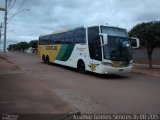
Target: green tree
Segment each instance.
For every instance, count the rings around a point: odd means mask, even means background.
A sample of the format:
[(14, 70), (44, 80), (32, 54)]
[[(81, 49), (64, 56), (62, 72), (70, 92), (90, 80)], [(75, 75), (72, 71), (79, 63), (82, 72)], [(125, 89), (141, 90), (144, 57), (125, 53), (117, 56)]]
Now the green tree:
[(33, 40), (29, 42), (29, 47), (36, 48), (37, 50), (38, 44), (38, 40)]
[(6, 49), (9, 51), (11, 51), (20, 50), (20, 46), (19, 48), (18, 44), (10, 44), (8, 48)]
[(20, 51), (21, 50), (20, 45), (18, 42), (17, 44), (15, 44), (13, 45), (13, 49), (16, 51)]
[(24, 53), (26, 49), (30, 48), (29, 47), (29, 44), (26, 42), (20, 42), (16, 45), (17, 49), (18, 50), (22, 50), (23, 52)]
[(148, 55), (149, 63), (149, 67), (152, 68), (152, 54), (155, 48), (159, 46), (160, 46), (160, 21), (150, 21), (152, 22), (141, 23), (132, 28), (130, 32), (129, 33), (130, 36), (134, 36), (140, 39), (140, 42), (142, 46), (146, 47)]
[(14, 44), (10, 44), (8, 48), (6, 49), (9, 51), (13, 51), (13, 48)]

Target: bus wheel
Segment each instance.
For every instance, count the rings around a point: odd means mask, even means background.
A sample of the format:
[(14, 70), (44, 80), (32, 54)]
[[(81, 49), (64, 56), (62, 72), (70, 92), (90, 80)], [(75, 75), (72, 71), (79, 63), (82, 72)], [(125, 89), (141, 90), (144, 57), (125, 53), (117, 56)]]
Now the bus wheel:
[(85, 65), (83, 61), (81, 60), (79, 61), (78, 62), (77, 69), (79, 73), (80, 73), (84, 74), (85, 72)]
[(46, 63), (46, 60), (44, 55), (43, 54), (42, 59), (43, 63)]
[(50, 65), (48, 64), (50, 64), (49, 56), (46, 56), (46, 64)]

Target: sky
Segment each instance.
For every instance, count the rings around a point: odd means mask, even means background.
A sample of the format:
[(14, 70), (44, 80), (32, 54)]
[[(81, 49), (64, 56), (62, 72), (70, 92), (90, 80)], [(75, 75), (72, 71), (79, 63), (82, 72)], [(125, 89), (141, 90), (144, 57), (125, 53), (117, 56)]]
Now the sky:
[[(28, 42), (32, 40), (38, 39), (39, 36), (45, 34), (50, 33), (57, 30), (68, 28), (72, 28), (81, 26), (85, 25), (100, 24), (107, 24), (111, 26), (117, 26), (125, 28), (129, 31), (132, 27), (139, 23), (151, 21), (160, 20), (160, 0), (16, 0), (14, 5), (13, 4), (15, 0), (8, 0), (9, 12), (8, 11), (7, 38), (7, 44), (11, 44), (16, 43), (22, 41), (26, 41)], [(0, 10), (0, 22), (4, 20), (4, 12)], [(0, 7), (4, 7), (5, 0), (0, 0)], [(30, 11), (24, 10), (26, 9), (30, 9)], [(2, 37), (2, 45), (3, 43), (3, 35)], [(17, 14), (13, 17), (10, 17), (15, 14)], [(12, 4), (14, 7), (11, 8)]]

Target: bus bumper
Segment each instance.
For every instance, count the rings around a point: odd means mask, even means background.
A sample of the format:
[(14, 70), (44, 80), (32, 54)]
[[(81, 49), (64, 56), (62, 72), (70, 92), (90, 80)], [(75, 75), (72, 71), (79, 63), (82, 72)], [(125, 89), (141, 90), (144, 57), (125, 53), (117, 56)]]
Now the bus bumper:
[(119, 73), (130, 72), (132, 68), (132, 65), (131, 65), (127, 67), (114, 67), (110, 66), (102, 65), (102, 69), (101, 73), (104, 74), (110, 74)]

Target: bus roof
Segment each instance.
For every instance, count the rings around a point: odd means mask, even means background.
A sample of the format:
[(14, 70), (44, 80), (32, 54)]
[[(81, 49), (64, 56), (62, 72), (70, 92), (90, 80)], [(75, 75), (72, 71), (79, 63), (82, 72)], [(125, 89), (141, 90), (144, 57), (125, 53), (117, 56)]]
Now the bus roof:
[[(42, 35), (40, 37), (44, 36), (53, 35), (53, 34), (63, 33), (64, 32), (72, 31), (79, 28), (82, 28), (82, 27), (76, 27), (76, 28), (66, 28), (66, 29), (61, 29), (61, 30), (58, 30), (48, 34)], [(84, 28), (84, 27), (83, 28)]]
[(82, 28), (93, 27), (100, 26), (104, 26), (108, 27), (121, 29), (125, 29), (126, 28), (121, 28), (117, 26), (118, 27), (114, 26), (109, 26), (105, 24), (104, 25), (102, 24), (90, 24), (92, 25), (87, 25), (79, 27), (73, 28), (67, 28), (55, 31), (51, 33), (43, 35), (40, 35), (40, 37), (45, 36), (56, 34), (65, 32), (72, 31), (76, 29)]

